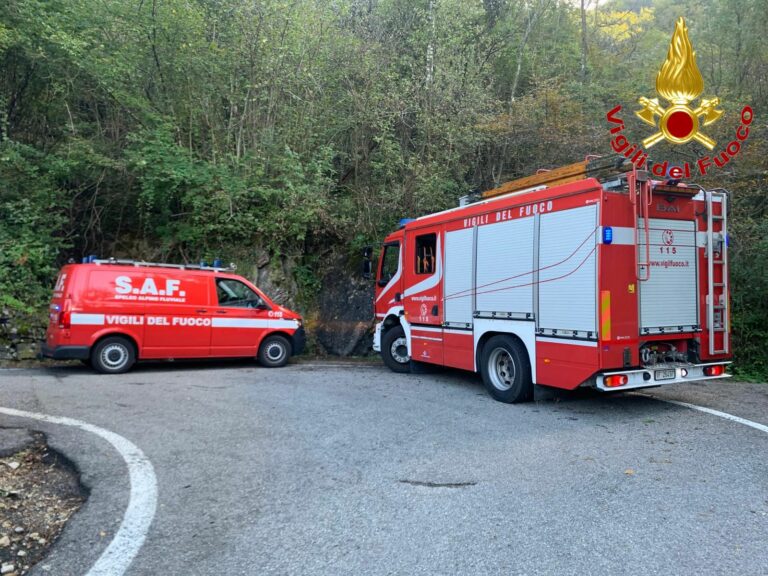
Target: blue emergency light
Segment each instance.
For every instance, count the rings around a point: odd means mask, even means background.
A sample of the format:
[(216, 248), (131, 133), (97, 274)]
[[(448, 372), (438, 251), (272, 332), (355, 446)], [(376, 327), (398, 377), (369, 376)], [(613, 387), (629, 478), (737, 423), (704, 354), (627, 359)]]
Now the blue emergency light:
[(409, 223), (415, 220), (414, 218), (403, 218), (399, 220), (398, 224), (398, 228), (402, 228), (406, 226)]
[(613, 231), (611, 227), (603, 227), (602, 234), (602, 239), (604, 244), (611, 244), (613, 239)]

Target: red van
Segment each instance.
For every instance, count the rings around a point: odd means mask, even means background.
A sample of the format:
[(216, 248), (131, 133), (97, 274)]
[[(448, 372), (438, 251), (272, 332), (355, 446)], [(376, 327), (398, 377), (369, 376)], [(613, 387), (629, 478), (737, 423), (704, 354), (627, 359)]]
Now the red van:
[(298, 314), (273, 302), (249, 281), (232, 273), (232, 269), (204, 266), (174, 265), (111, 259), (65, 265), (59, 273), (50, 307), (50, 319), (42, 356), (57, 359), (80, 359), (101, 373), (120, 373), (128, 371), (137, 360), (232, 357), (256, 357), (265, 367), (278, 367), (286, 364), (290, 356), (301, 353), (305, 343), (305, 332)]

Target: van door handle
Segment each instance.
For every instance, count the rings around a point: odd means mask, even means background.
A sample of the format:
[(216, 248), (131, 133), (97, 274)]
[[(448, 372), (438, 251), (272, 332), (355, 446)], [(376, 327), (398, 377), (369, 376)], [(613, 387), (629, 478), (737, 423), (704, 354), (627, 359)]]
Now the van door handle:
[(223, 310), (217, 310), (217, 314), (227, 314), (228, 312), (229, 311)]
[(199, 309), (195, 311), (195, 312), (199, 314), (206, 313), (207, 311), (207, 309)]

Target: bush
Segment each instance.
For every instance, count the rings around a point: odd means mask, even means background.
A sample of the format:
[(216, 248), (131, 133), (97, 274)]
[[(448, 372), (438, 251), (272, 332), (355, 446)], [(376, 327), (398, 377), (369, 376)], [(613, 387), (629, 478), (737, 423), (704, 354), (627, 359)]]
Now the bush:
[(0, 202), (0, 306), (29, 313), (44, 311), (57, 270), (59, 254), (66, 244), (60, 232), (64, 222), (60, 207), (60, 194), (50, 178), (40, 167), (44, 160), (43, 156), (26, 147), (7, 141), (0, 144), (0, 188), (3, 192)]

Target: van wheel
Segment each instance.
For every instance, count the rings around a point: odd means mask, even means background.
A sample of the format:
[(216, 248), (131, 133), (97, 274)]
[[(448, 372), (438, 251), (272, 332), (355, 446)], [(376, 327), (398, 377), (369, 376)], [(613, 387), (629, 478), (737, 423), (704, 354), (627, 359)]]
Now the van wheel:
[(381, 355), (385, 365), (393, 371), (399, 373), (408, 373), (411, 369), (411, 360), (407, 348), (407, 341), (402, 326), (396, 326), (387, 331), (384, 335), (381, 342)]
[(533, 388), (530, 363), (526, 352), (519, 342), (508, 336), (499, 335), (490, 338), (483, 348), (481, 362), (481, 372), (483, 381), (490, 395), (497, 401), (508, 403), (516, 403), (530, 400), (533, 395)]
[(106, 374), (117, 374), (126, 372), (131, 369), (136, 359), (136, 353), (133, 344), (125, 338), (116, 336), (114, 337), (108, 337), (100, 341), (93, 350), (91, 356), (91, 365), (96, 371)]
[(266, 337), (260, 346), (257, 359), (263, 366), (271, 368), (284, 366), (291, 355), (292, 349), (290, 342), (284, 337), (279, 335), (275, 335)]

